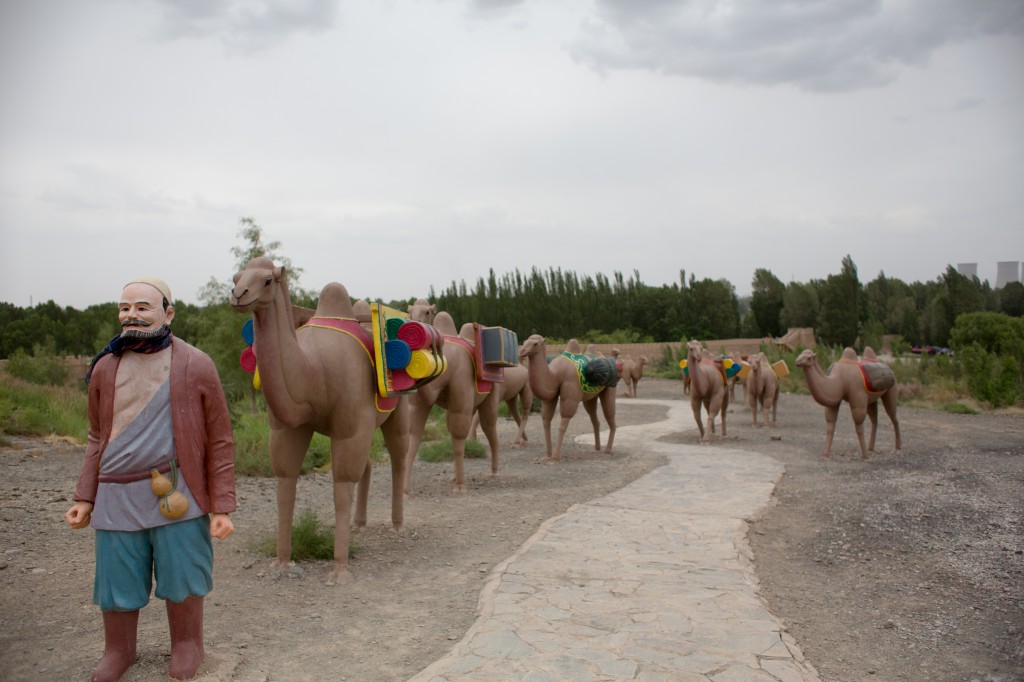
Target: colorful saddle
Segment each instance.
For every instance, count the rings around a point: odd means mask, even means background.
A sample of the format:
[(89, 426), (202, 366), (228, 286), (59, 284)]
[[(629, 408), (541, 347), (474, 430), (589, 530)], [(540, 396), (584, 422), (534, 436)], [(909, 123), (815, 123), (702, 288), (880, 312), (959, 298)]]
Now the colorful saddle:
[(588, 354), (574, 354), (564, 350), (561, 355), (569, 359), (576, 366), (579, 383), (584, 393), (596, 394), (609, 387), (614, 387), (618, 384), (619, 375), (615, 360), (611, 358), (606, 358)]

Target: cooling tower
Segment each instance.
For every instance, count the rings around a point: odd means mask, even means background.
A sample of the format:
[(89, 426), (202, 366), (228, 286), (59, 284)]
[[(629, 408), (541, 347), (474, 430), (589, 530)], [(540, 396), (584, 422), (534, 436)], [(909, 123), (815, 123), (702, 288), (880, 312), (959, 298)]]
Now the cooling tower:
[(1020, 269), (1021, 261), (1004, 261), (1002, 262), (997, 262), (997, 275), (995, 287), (997, 289), (1001, 288), (1011, 282), (1021, 282)]
[(977, 263), (957, 263), (957, 272), (962, 275), (969, 278), (977, 277)]

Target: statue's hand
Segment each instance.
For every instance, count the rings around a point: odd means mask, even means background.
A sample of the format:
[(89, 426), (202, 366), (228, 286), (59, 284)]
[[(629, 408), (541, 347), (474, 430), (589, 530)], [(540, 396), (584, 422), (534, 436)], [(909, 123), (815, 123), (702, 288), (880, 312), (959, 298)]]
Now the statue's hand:
[(74, 529), (80, 529), (88, 526), (91, 519), (91, 512), (93, 508), (93, 503), (85, 501), (78, 501), (65, 513), (65, 519), (69, 526)]
[(212, 513), (210, 519), (210, 532), (213, 537), (223, 540), (230, 536), (234, 529), (233, 523), (227, 514), (219, 513)]

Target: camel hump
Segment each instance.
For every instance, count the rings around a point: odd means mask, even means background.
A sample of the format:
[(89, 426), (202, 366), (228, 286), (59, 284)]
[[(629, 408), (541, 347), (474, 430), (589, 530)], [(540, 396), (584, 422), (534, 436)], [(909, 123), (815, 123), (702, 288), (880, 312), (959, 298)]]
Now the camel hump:
[(574, 338), (569, 340), (566, 346), (565, 351), (575, 354), (581, 354), (581, 348), (580, 344), (577, 339)]
[(459, 336), (472, 344), (475, 340), (474, 327), (473, 323), (468, 322), (463, 324), (459, 331)]
[(317, 316), (326, 317), (342, 317), (355, 319), (355, 312), (350, 298), (346, 288), (338, 282), (332, 282), (322, 288), (316, 311)]
[(436, 313), (433, 324), (443, 334), (449, 336), (456, 336), (458, 332), (453, 319), (450, 314), (444, 311)]
[(847, 360), (852, 360), (857, 361), (858, 357), (855, 350), (847, 346), (842, 353), (841, 358)]

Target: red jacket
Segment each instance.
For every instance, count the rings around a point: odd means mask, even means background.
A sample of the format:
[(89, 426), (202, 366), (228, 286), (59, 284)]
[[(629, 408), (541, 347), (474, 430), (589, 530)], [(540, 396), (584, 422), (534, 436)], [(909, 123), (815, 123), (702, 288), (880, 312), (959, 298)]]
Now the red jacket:
[[(175, 448), (180, 470), (199, 507), (206, 513), (230, 513), (236, 509), (234, 474), (234, 450), (231, 423), (225, 397), (215, 365), (205, 353), (177, 338), (173, 338), (170, 377), (170, 400)], [(112, 426), (115, 379), (120, 357), (111, 354), (101, 358), (94, 368), (88, 388), (90, 425), (87, 450), (74, 495), (75, 500), (94, 502), (98, 486), (100, 458), (109, 441)]]

